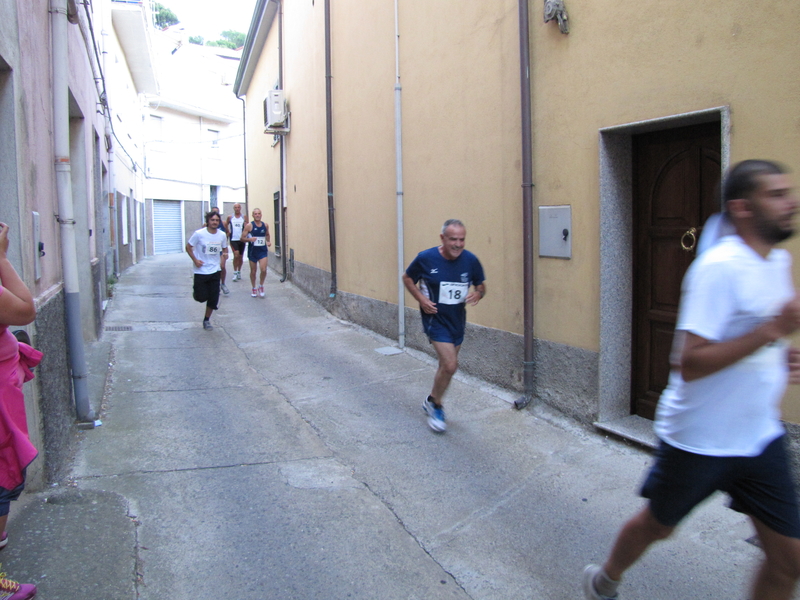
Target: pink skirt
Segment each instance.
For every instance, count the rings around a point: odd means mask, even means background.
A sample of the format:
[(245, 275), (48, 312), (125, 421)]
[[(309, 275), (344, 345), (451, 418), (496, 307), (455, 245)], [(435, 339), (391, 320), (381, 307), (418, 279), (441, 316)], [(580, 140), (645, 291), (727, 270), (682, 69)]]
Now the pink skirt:
[(33, 379), (32, 368), (39, 364), (43, 356), (41, 352), (23, 343), (19, 343), (19, 354), (8, 360), (0, 362), (0, 486), (7, 489), (13, 489), (23, 482), (22, 472), (33, 460), (37, 456), (38, 452), (29, 439), (23, 391), (23, 383)]

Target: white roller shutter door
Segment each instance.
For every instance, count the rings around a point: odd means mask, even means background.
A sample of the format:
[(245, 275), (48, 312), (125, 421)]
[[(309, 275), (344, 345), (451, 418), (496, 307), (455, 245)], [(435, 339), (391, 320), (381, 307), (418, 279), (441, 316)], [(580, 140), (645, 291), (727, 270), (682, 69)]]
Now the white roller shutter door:
[(181, 213), (181, 206), (180, 201), (153, 200), (154, 253), (162, 254), (183, 252), (183, 247)]

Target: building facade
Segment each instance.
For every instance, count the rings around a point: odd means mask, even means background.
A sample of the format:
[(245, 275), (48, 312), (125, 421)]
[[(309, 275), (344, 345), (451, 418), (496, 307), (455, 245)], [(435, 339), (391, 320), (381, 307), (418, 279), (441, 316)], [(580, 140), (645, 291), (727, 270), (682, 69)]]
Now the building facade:
[[(73, 0), (1, 1), (0, 6), (0, 147), (0, 219), (11, 226), (9, 257), (33, 294), (38, 312), (36, 322), (24, 328), (44, 357), (33, 381), (25, 386), (30, 436), (41, 454), (28, 470), (28, 487), (34, 490), (63, 475), (72, 451), (76, 422), (91, 422), (95, 417), (88, 394), (84, 343), (96, 340), (102, 331), (109, 279), (143, 256), (144, 246), (137, 243), (137, 204), (123, 201), (117, 190), (126, 189), (122, 196), (141, 199), (142, 175), (137, 175), (137, 123), (142, 123), (138, 96), (154, 79), (149, 61), (134, 74), (126, 59), (139, 42), (149, 15), (148, 6), (140, 1), (80, 3)], [(110, 108), (115, 99), (122, 111)]]
[[(513, 0), (473, 4), (408, 0), (382, 4), (355, 0), (343, 3), (258, 1), (234, 91), (245, 99), (249, 195), (275, 204), (274, 221), (289, 260), (275, 261), (293, 281), (337, 314), (422, 350), (427, 348), (410, 296), (404, 295), (398, 274), (419, 250), (436, 245), (442, 221), (458, 217), (467, 225), (467, 247), (481, 258), (487, 277), (488, 297), (468, 313), (469, 327), (461, 358), (462, 368), (493, 382), (525, 393), (527, 367), (532, 371), (534, 397), (587, 424), (647, 442), (656, 399), (664, 385), (682, 275), (694, 256), (694, 246), (707, 216), (719, 209), (714, 190), (725, 167), (742, 159), (760, 157), (800, 166), (798, 63), (794, 34), (800, 23), (800, 5), (776, 4), (771, 19), (763, 19), (759, 6), (740, 0), (698, 8), (688, 1), (567, 3), (561, 19), (545, 22), (542, 3)], [(270, 126), (265, 101), (276, 88), (283, 91), (289, 118), (280, 126)], [(800, 419), (800, 392), (792, 388), (784, 401), (784, 416), (793, 434)], [(524, 140), (529, 140), (531, 181), (524, 181)], [(532, 188), (532, 211), (525, 213), (524, 188)], [(521, 44), (530, 58), (530, 70), (522, 68)], [(800, 242), (791, 239), (785, 246), (797, 255)], [(533, 343), (533, 361), (526, 357), (528, 339)], [(522, 115), (526, 94), (532, 109)]]
[(190, 44), (184, 32), (179, 29), (154, 33), (156, 53), (159, 67), (159, 95), (148, 95), (145, 110), (145, 161), (147, 209), (152, 218), (152, 233), (147, 252), (158, 254), (184, 251), (185, 244), (191, 234), (203, 224), (205, 212), (214, 206), (219, 207), (224, 216), (233, 214), (233, 203), (246, 205), (244, 179), (243, 106), (231, 92), (241, 53), (235, 50)]

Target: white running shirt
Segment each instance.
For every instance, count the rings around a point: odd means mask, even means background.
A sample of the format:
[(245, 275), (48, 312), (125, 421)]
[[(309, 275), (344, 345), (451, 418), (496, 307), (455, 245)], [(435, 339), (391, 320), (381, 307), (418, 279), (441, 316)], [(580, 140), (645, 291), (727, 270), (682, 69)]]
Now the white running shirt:
[(194, 273), (209, 275), (221, 270), (220, 261), (223, 249), (228, 248), (227, 235), (220, 230), (212, 235), (205, 226), (194, 232), (188, 241), (195, 257), (205, 263), (200, 267), (193, 266)]
[[(788, 369), (788, 341), (781, 340), (762, 348), (725, 369), (688, 383), (674, 369), (658, 404), (654, 429), (658, 437), (675, 447), (698, 454), (716, 456), (756, 456), (784, 431), (780, 418), (780, 403), (787, 383)], [(695, 260), (685, 276), (676, 330), (690, 332), (710, 341), (719, 342), (737, 338), (777, 315), (794, 294), (791, 276), (791, 255), (784, 249), (774, 249), (764, 259), (735, 234), (725, 237)]]

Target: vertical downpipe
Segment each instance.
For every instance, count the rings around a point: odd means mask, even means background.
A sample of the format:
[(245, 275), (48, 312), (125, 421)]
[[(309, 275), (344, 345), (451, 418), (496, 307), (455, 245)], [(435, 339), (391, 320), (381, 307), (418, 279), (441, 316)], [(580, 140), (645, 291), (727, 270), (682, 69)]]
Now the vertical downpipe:
[(244, 184), (245, 206), (245, 215), (249, 215), (248, 194), (247, 156), (247, 120), (246, 103), (245, 98), (237, 97), (242, 103), (242, 116), (243, 138), (243, 166)]
[(325, 0), (325, 13), (324, 17), (325, 23), (325, 58), (326, 80), (326, 136), (327, 158), (327, 186), (331, 271), (331, 284), (329, 298), (334, 299), (337, 293), (337, 272), (335, 226), (335, 211), (333, 177), (333, 154), (332, 131), (332, 84), (331, 61), (331, 35), (330, 12), (330, 0)]
[(65, 299), (67, 333), (77, 417), (80, 421), (91, 422), (95, 417), (89, 402), (87, 372), (81, 322), (80, 297), (73, 199), (72, 195), (69, 138), (69, 84), (67, 0), (51, 0), (53, 80), (53, 127), (56, 183), (58, 203)]
[(534, 358), (534, 276), (533, 212), (532, 149), (531, 85), (530, 72), (530, 46), (528, 0), (519, 0), (520, 60), (522, 158), (523, 224), (524, 320), (524, 352), (523, 373), (524, 395), (515, 402), (515, 408), (522, 409), (533, 400), (535, 384)]
[(398, 301), (398, 345), (401, 350), (405, 345), (405, 288), (402, 278), (404, 271), (404, 234), (402, 152), (402, 112), (401, 108), (402, 92), (400, 73), (398, 0), (395, 0), (395, 41), (396, 63), (395, 106), (396, 169), (397, 190), (396, 194), (397, 216)]
[[(287, 230), (285, 220), (286, 222), (286, 137), (284, 135), (280, 137), (280, 213), (281, 242), (282, 246), (281, 252), (282, 274), (280, 281), (282, 283), (288, 279), (289, 273), (289, 249), (286, 238)], [(279, 0), (278, 1), (278, 84), (280, 89), (285, 90), (284, 84), (283, 61), (283, 3)]]
[[(114, 275), (118, 277), (120, 273), (119, 264), (119, 235), (117, 224), (115, 165), (115, 148), (110, 109), (106, 106), (104, 120), (104, 134), (107, 147), (107, 156), (109, 188), (104, 208), (105, 212), (113, 205), (114, 209), (109, 217), (109, 229), (114, 231), (114, 244), (106, 249), (112, 252), (112, 270)], [(102, 69), (103, 73), (108, 73), (107, 62), (108, 51), (107, 46), (107, 39), (109, 35), (106, 29), (109, 25), (104, 19), (102, 35), (103, 43), (103, 65)], [(106, 267), (108, 263), (106, 258)], [(108, 99), (106, 95), (106, 103)]]

